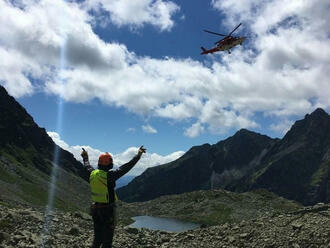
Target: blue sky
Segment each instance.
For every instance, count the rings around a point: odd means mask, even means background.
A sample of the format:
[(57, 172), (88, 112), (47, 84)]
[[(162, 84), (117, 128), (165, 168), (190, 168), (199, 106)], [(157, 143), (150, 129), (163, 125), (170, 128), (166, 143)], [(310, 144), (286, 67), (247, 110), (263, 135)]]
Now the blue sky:
[[(213, 144), (234, 134), (238, 129), (245, 128), (274, 137), (281, 137), (295, 121), (318, 107), (330, 111), (330, 29), (329, 2), (321, 0), (277, 0), (263, 1), (207, 0), (185, 1), (143, 0), (87, 0), (83, 1), (21, 0), (0, 0), (0, 58), (0, 83), (27, 109), (39, 126), (45, 127), (51, 137), (64, 148), (72, 152), (79, 159), (80, 146), (87, 147), (95, 164), (99, 152), (110, 151), (118, 164), (128, 161), (135, 153), (138, 146), (143, 144), (149, 152), (132, 173), (139, 174), (147, 167), (168, 162), (180, 156), (192, 146), (207, 143)], [(222, 33), (229, 33), (240, 21), (243, 25), (233, 34), (250, 37), (243, 46), (232, 48), (232, 54), (221, 53), (205, 56), (200, 55), (200, 45), (210, 49), (219, 38), (201, 31), (207, 29)]]

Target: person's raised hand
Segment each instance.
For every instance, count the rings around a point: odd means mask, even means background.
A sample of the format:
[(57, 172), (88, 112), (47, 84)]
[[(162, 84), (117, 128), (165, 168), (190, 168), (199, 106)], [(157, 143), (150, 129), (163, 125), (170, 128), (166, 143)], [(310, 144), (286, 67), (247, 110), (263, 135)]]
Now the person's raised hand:
[(139, 148), (138, 153), (139, 157), (140, 156), (144, 153), (146, 153), (146, 150), (143, 146), (143, 145)]
[(87, 151), (83, 148), (82, 149), (81, 155), (83, 159), (88, 159), (88, 155)]

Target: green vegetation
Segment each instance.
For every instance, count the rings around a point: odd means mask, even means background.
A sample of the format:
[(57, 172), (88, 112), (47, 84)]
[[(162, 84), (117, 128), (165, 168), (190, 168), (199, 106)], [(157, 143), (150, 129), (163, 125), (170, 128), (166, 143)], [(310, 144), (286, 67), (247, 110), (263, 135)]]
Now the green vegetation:
[(226, 207), (226, 206), (222, 204), (218, 204), (211, 207), (213, 208), (211, 214), (207, 216), (204, 220), (202, 218), (199, 222), (198, 220), (198, 223), (213, 225), (216, 225), (220, 223), (232, 222), (232, 216), (231, 218), (232, 210), (232, 209)]
[(6, 202), (2, 200), (0, 200), (0, 205), (7, 207), (11, 207), (9, 208), (13, 207), (12, 204), (11, 204), (8, 202)]
[(330, 161), (325, 161), (327, 162), (322, 163), (317, 171), (313, 174), (311, 178), (310, 185), (313, 186), (317, 185), (323, 181), (328, 174), (328, 172), (330, 168)]
[(48, 199), (48, 192), (46, 192), (42, 189), (36, 184), (29, 183), (25, 182), (21, 182), (20, 185), (21, 191), (22, 189), (22, 194), (20, 194), (20, 197), (26, 201), (31, 203), (35, 205), (44, 205), (47, 203)]
[(1, 155), (8, 159), (10, 163), (12, 163), (16, 165), (20, 165), (20, 164), (15, 157), (10, 154), (10, 152), (8, 152), (8, 149), (1, 149), (0, 151), (0, 155)]
[(232, 215), (232, 209), (228, 208), (223, 204), (217, 203), (215, 204), (210, 206), (210, 209), (205, 208), (204, 210), (200, 209), (199, 214), (195, 213), (198, 211), (194, 211), (194, 215), (190, 214), (190, 215), (184, 217), (185, 212), (181, 212), (180, 216), (179, 214), (173, 217), (179, 219), (186, 221), (202, 224), (209, 226), (222, 224), (225, 223), (229, 223), (233, 221), (232, 218), (231, 213)]
[(86, 211), (86, 209), (82, 208), (77, 205), (72, 203), (73, 202), (63, 200), (58, 198), (55, 198), (54, 206), (59, 209), (70, 212), (79, 211)]
[(252, 184), (256, 182), (258, 178), (262, 176), (272, 164), (272, 162), (268, 163), (268, 165), (264, 167), (260, 170), (259, 170), (252, 174), (252, 175), (250, 179), (250, 183)]
[[(0, 192), (0, 199), (2, 198), (9, 202), (12, 201), (36, 206), (45, 207), (48, 203), (48, 193), (49, 183), (51, 179), (49, 175), (43, 171), (52, 171), (51, 170), (51, 163), (45, 160), (43, 166), (43, 170), (36, 168), (33, 162), (35, 158), (39, 156), (32, 145), (24, 150), (13, 146), (7, 146), (6, 149), (1, 149), (0, 154), (2, 157), (2, 161), (0, 161), (0, 180), (8, 185), (5, 191)], [(55, 189), (54, 207), (66, 211), (86, 211), (89, 199), (88, 183), (66, 171), (59, 167), (58, 169), (57, 178)], [(16, 158), (10, 154), (21, 154)], [(44, 161), (41, 157), (41, 163)]]
[(204, 191), (198, 191), (176, 195), (163, 196), (153, 200), (145, 202), (137, 202), (128, 204), (121, 202), (119, 205), (119, 220), (129, 224), (130, 218), (139, 215), (144, 215), (173, 218), (206, 225), (206, 226), (215, 225), (226, 223), (233, 223), (256, 218), (268, 214), (272, 215), (280, 213), (291, 212), (299, 209), (301, 205), (292, 201), (287, 200), (265, 190), (257, 190), (253, 192), (248, 192), (240, 194), (223, 190), (208, 190)]
[(1, 166), (0, 167), (0, 180), (11, 184), (16, 182), (17, 178), (14, 174), (7, 172), (9, 171)]

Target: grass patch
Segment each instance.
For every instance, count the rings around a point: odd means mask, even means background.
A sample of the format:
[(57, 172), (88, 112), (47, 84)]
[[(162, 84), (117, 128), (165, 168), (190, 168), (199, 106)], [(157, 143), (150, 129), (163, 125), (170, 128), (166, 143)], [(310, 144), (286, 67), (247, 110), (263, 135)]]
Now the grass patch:
[(16, 182), (17, 181), (17, 177), (10, 173), (5, 169), (2, 167), (0, 167), (0, 180), (1, 180), (8, 183), (12, 184)]
[[(176, 218), (184, 221), (202, 224), (209, 226), (222, 224), (225, 223), (230, 223), (233, 221), (231, 216), (232, 212), (232, 209), (225, 206), (225, 205), (217, 203), (218, 204), (212, 205), (210, 209), (202, 211), (198, 211), (198, 214), (195, 210), (195, 214), (191, 214), (188, 216), (186, 211), (186, 215), (178, 216), (174, 217)], [(201, 214), (202, 212), (206, 213), (208, 214)]]
[(33, 204), (38, 205), (44, 205), (47, 203), (48, 199), (48, 193), (41, 189), (41, 185), (34, 184), (30, 183), (22, 182), (20, 185), (21, 191), (22, 189), (22, 194), (20, 194), (20, 197), (24, 200)]
[(9, 162), (14, 164), (17, 165), (21, 165), (19, 161), (12, 155), (7, 151), (7, 148), (6, 150), (2, 149), (0, 152), (1, 155), (5, 157), (5, 158), (9, 160)]
[(270, 162), (268, 165), (260, 170), (256, 171), (252, 176), (250, 180), (250, 182), (251, 184), (255, 183), (260, 176), (263, 175), (272, 164), (274, 162)]
[(204, 220), (202, 218), (202, 224), (214, 225), (229, 222), (233, 221), (232, 220), (231, 215), (232, 211), (231, 209), (222, 204), (217, 204), (212, 207), (212, 211), (211, 214), (205, 217)]
[(3, 206), (11, 208), (13, 206), (11, 204), (2, 200), (0, 200), (0, 205)]
[(327, 175), (330, 167), (330, 163), (329, 161), (321, 164), (319, 168), (312, 176), (310, 181), (310, 185), (313, 186), (317, 185), (322, 182)]
[(181, 209), (180, 209), (177, 211), (176, 211), (175, 215), (185, 215), (185, 214), (193, 212), (194, 208), (192, 206), (188, 205), (186, 206), (185, 206)]

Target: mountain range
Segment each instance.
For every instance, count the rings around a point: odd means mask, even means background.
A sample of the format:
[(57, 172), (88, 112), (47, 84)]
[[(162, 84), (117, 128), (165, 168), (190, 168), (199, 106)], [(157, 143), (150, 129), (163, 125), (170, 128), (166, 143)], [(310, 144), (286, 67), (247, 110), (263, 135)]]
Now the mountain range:
[[(121, 200), (129, 202), (151, 200), (163, 195), (177, 194), (201, 190), (223, 189), (238, 192), (243, 192), (262, 188), (289, 199), (297, 201), (305, 205), (330, 201), (330, 117), (323, 109), (319, 108), (296, 122), (282, 139), (276, 139), (244, 129), (239, 130), (235, 135), (212, 145), (206, 144), (192, 147), (180, 158), (169, 163), (147, 169), (144, 173), (134, 179), (127, 185), (116, 190)], [(24, 108), (0, 86), (0, 200), (39, 205), (46, 205), (48, 201), (48, 189), (51, 184), (55, 187), (55, 207), (66, 209), (85, 209), (90, 203), (88, 176), (81, 163), (76, 160), (72, 154), (58, 147), (48, 135), (45, 129), (38, 126)], [(54, 151), (59, 150), (56, 179), (56, 183), (51, 183), (54, 166)]]
[(235, 135), (213, 145), (207, 144), (193, 147), (180, 158), (172, 162), (148, 169), (141, 175), (132, 180), (128, 185), (118, 189), (117, 192), (120, 198), (128, 202), (151, 200), (162, 195), (177, 194), (203, 189), (226, 189), (231, 191), (242, 192), (263, 188), (289, 199), (294, 200), (306, 205), (330, 201), (330, 117), (323, 109), (319, 108), (312, 113), (306, 115), (304, 119), (296, 121), (282, 139), (276, 139), (243, 129), (239, 130)]

